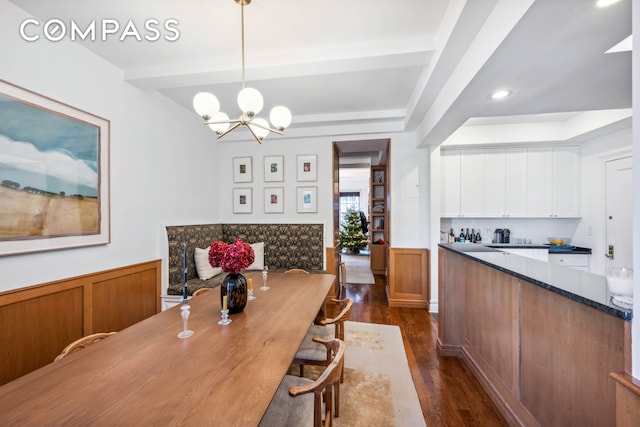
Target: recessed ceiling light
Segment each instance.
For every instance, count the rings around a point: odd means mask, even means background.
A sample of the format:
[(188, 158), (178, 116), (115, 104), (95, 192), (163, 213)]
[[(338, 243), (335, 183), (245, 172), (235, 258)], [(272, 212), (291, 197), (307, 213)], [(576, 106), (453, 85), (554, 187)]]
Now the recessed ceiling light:
[(512, 91), (504, 89), (500, 89), (491, 94), (491, 99), (496, 99), (494, 100), (501, 99), (502, 99), (510, 95)]
[(598, 0), (596, 3), (596, 7), (600, 8), (604, 8), (612, 5), (620, 1), (621, 0)]

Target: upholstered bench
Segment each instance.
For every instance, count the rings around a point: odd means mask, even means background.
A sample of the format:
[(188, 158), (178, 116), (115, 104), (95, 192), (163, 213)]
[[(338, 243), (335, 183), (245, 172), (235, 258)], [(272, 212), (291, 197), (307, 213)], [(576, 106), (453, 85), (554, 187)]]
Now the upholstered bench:
[(270, 271), (283, 271), (294, 268), (300, 268), (313, 272), (323, 272), (324, 249), (323, 224), (203, 224), (193, 225), (166, 226), (168, 246), (168, 282), (167, 295), (183, 295), (183, 282), (184, 244), (186, 244), (187, 284), (188, 295), (203, 287), (213, 288), (219, 286), (226, 275), (222, 273), (203, 281), (198, 276), (195, 260), (196, 248), (208, 249), (212, 241), (219, 240), (230, 243), (239, 238), (248, 243), (255, 244), (264, 241), (264, 258), (262, 264), (258, 258), (253, 266), (257, 270), (262, 270), (263, 265), (267, 265)]

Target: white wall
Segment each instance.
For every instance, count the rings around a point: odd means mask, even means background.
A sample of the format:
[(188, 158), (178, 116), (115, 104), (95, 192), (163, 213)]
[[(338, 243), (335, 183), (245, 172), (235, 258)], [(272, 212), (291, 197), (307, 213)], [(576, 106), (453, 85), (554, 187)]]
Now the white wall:
[(196, 116), (154, 92), (144, 92), (122, 81), (122, 71), (76, 43), (63, 41), (55, 43), (44, 40), (30, 44), (19, 38), (18, 25), (29, 15), (6, 0), (0, 0), (0, 58), (0, 77), (6, 81), (110, 120), (111, 124), (110, 156), (111, 210), (111, 243), (107, 245), (0, 257), (0, 291), (31, 285), (160, 258), (160, 223), (210, 222), (220, 220), (219, 191), (217, 183), (218, 148), (211, 134)]
[[(240, 142), (219, 142), (219, 154), (222, 160), (216, 172), (216, 179), (220, 186), (220, 202), (221, 221), (231, 223), (321, 223), (325, 225), (324, 238), (326, 247), (332, 245), (333, 214), (332, 185), (332, 140), (324, 138), (290, 139), (273, 136), (268, 136), (261, 145), (254, 141)], [(297, 155), (317, 154), (318, 181), (312, 182), (297, 182), (296, 163)], [(318, 203), (318, 213), (297, 213), (297, 187), (317, 187)], [(284, 182), (264, 182), (264, 156), (284, 155)], [(253, 179), (251, 183), (233, 183), (232, 157), (252, 157), (253, 169)], [(264, 187), (284, 187), (284, 213), (264, 213)], [(253, 214), (234, 214), (232, 202), (233, 188), (251, 188), (253, 195)], [(234, 132), (245, 132), (244, 128)]]
[(396, 135), (391, 138), (391, 163), (390, 167), (391, 191), (391, 208), (390, 212), (391, 226), (390, 244), (394, 248), (430, 248), (429, 216), (430, 176), (430, 161), (429, 148), (416, 149), (415, 134), (406, 133)]

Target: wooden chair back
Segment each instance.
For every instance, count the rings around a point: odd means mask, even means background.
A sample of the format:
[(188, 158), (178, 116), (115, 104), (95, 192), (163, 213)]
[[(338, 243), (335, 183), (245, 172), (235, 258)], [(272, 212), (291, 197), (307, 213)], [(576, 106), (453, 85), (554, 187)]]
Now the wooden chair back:
[(195, 297), (211, 290), (211, 288), (210, 288), (202, 287), (204, 288), (200, 288), (193, 292), (192, 297)]
[(333, 318), (327, 318), (320, 320), (320, 324), (325, 326), (331, 324), (335, 324), (335, 338), (342, 340), (344, 340), (344, 322), (350, 319), (351, 314), (353, 305), (353, 298), (345, 298), (340, 300), (336, 299), (331, 299), (331, 303), (332, 302), (341, 307), (341, 311)]
[[(314, 427), (327, 427), (331, 426), (334, 413), (333, 402), (334, 404), (334, 392), (336, 399), (339, 399), (339, 387), (344, 361), (345, 344), (343, 340), (336, 339), (328, 342), (319, 341), (325, 345), (332, 355), (332, 360), (319, 377), (312, 383), (306, 386), (292, 387), (289, 390), (289, 395), (295, 397), (303, 394), (314, 393)], [(323, 400), (325, 405), (324, 415), (322, 412), (322, 408)]]
[(71, 343), (65, 347), (62, 351), (54, 360), (55, 361), (61, 360), (70, 354), (80, 350), (94, 343), (102, 340), (116, 333), (117, 332), (111, 332), (107, 333), (97, 333), (86, 336), (79, 339)]
[(310, 274), (309, 272), (303, 269), (292, 269), (285, 271), (285, 274)]

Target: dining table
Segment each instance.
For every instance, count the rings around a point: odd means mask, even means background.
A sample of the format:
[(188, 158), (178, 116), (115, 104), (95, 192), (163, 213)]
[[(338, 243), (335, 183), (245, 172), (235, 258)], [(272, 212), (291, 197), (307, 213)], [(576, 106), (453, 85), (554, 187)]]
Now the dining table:
[(283, 378), (287, 373), (297, 350), (310, 326), (320, 311), (335, 280), (333, 274), (288, 274), (277, 272), (268, 272), (268, 290), (260, 290), (263, 285), (261, 271), (249, 271), (244, 275), (252, 280), (255, 299), (248, 301), (243, 311), (229, 316), (231, 323), (220, 326), (222, 304), (219, 287), (189, 300), (188, 329), (194, 333), (186, 339), (177, 336), (183, 329), (182, 304), (161, 312), (66, 357), (34, 371), (0, 387), (0, 425), (5, 426), (237, 426), (257, 426)]

